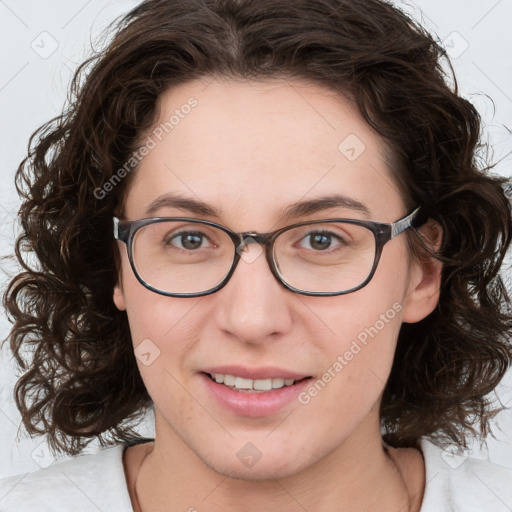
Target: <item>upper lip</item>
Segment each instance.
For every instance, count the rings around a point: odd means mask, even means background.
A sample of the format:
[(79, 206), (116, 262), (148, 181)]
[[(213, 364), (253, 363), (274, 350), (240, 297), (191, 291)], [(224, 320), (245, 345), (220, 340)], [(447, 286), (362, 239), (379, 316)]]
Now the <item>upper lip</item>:
[(308, 377), (308, 375), (299, 373), (278, 367), (267, 367), (251, 368), (242, 366), (228, 365), (224, 365), (222, 366), (211, 367), (201, 370), (205, 373), (214, 374), (220, 374), (237, 376), (248, 379), (257, 380), (279, 378), (298, 380)]

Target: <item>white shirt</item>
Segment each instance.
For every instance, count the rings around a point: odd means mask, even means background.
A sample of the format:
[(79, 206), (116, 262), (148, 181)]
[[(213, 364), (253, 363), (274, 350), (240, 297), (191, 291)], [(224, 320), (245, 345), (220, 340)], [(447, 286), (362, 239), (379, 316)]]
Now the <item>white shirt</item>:
[[(92, 455), (82, 455), (70, 460), (56, 463), (46, 469), (0, 480), (0, 512), (133, 512), (126, 483), (122, 457), (126, 445), (119, 445)], [(426, 478), (426, 487), (420, 512), (512, 512), (512, 469), (489, 462), (471, 458), (454, 458), (429, 441), (423, 439), (419, 444), (425, 460)]]

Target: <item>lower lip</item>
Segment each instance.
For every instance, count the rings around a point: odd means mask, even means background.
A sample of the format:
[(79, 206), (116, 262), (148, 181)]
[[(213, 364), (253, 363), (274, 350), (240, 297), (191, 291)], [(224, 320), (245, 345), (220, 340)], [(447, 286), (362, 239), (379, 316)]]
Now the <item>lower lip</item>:
[(270, 391), (255, 393), (251, 393), (234, 390), (227, 386), (217, 383), (204, 374), (200, 374), (210, 392), (220, 404), (229, 410), (237, 414), (252, 417), (261, 417), (273, 414), (281, 410), (295, 399), (302, 390), (310, 384), (311, 378), (304, 379), (290, 386), (285, 386), (281, 388)]

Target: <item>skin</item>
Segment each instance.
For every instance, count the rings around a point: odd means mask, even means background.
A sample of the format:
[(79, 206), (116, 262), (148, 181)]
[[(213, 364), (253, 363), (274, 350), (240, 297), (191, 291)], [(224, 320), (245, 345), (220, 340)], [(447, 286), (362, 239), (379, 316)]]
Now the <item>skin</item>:
[[(401, 322), (417, 322), (433, 311), (439, 298), (440, 266), (432, 262), (418, 263), (407, 255), (405, 234), (385, 245), (380, 262), (372, 281), (359, 291), (336, 297), (309, 297), (291, 293), (274, 280), (263, 254), (249, 263), (242, 260), (227, 286), (212, 295), (195, 298), (166, 297), (145, 289), (132, 274), (124, 244), (119, 244), (122, 261), (119, 283), (114, 290), (114, 303), (128, 314), (134, 347), (149, 338), (161, 353), (148, 367), (138, 361), (140, 372), (155, 406), (155, 442), (126, 449), (124, 460), (128, 486), (136, 511), (190, 510), (259, 512), (268, 509), (284, 511), (356, 511), (409, 510), (419, 510), (424, 488), (424, 463), (419, 449), (391, 449), (391, 458), (385, 455), (380, 432), (379, 407), (385, 383), (389, 376)], [(164, 192), (176, 192), (219, 208), (220, 218), (164, 207), (151, 216), (189, 216), (215, 221), (236, 231), (268, 232), (301, 220), (338, 217), (364, 219), (363, 213), (337, 207), (284, 223), (278, 211), (292, 203), (338, 191), (369, 206), (372, 220), (392, 222), (408, 213), (387, 163), (385, 144), (345, 99), (318, 85), (287, 80), (230, 82), (218, 79), (189, 82), (169, 90), (160, 97), (158, 126), (193, 95), (199, 104), (142, 160), (125, 196), (124, 215), (128, 221), (146, 217), (147, 206)], [(320, 378), (364, 328), (371, 326), (396, 302), (402, 309), (306, 406), (295, 400), (280, 412), (261, 418), (249, 418), (227, 411), (208, 394), (198, 372), (209, 365), (238, 364), (249, 366), (277, 366)], [(349, 134), (355, 134), (367, 147), (352, 163), (337, 148)], [(236, 453), (249, 441), (263, 454), (253, 467), (244, 467)], [(249, 245), (249, 251), (258, 251), (258, 245)]]

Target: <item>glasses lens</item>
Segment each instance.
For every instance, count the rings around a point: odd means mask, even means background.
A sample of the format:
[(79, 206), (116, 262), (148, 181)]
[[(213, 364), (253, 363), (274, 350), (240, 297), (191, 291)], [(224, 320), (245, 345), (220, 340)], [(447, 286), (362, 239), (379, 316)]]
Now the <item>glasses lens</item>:
[(233, 261), (235, 247), (228, 234), (217, 228), (204, 224), (187, 221), (167, 221), (149, 224), (141, 228), (136, 232), (133, 243), (133, 260), (138, 274), (147, 284), (161, 291), (172, 293), (195, 293), (202, 292), (215, 287), (222, 281), (229, 271)]
[(279, 273), (284, 281), (291, 286), (303, 291), (314, 292), (336, 292), (347, 291), (360, 285), (367, 279), (373, 267), (376, 250), (376, 240), (371, 230), (355, 224), (340, 222), (329, 222), (306, 225), (290, 229), (279, 235), (274, 244), (274, 258)]

